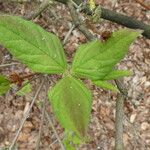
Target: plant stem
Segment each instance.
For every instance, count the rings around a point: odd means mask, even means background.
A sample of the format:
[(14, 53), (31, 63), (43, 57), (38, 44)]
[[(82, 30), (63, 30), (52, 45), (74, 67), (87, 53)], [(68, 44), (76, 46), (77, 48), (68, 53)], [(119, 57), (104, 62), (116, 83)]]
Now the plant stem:
[(123, 112), (124, 108), (123, 110), (124, 104), (124, 98), (125, 98), (120, 92), (117, 97), (116, 104), (116, 112), (115, 123), (116, 121), (115, 126), (115, 150), (123, 150), (124, 145), (123, 142), (123, 122), (124, 110)]

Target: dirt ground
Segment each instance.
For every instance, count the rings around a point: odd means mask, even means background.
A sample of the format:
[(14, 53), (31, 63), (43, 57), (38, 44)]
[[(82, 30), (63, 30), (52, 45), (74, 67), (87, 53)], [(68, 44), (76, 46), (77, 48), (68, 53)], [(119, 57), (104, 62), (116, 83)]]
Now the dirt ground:
[[(124, 82), (128, 90), (128, 94), (131, 99), (125, 101), (125, 105), (124, 112), (125, 110), (124, 125), (124, 140), (125, 150), (150, 150), (150, 40), (140, 36), (132, 45), (131, 44), (128, 55), (117, 66), (122, 69), (127, 69), (133, 71), (133, 76), (124, 78)], [(87, 85), (93, 92), (93, 102), (91, 119), (89, 127), (89, 134), (92, 138), (91, 142), (81, 145), (79, 150), (113, 150), (115, 142), (114, 134), (115, 114), (115, 107), (116, 93), (103, 90), (92, 85), (91, 85), (89, 81), (85, 81)], [(0, 150), (8, 148), (15, 136), (16, 132), (18, 129), (22, 118), (28, 108), (35, 93), (40, 84), (42, 76), (38, 76), (40, 77), (32, 81), (32, 92), (25, 96), (17, 96), (16, 93), (17, 88), (14, 88), (4, 96), (0, 96)], [(54, 33), (59, 36), (62, 41), (67, 33), (71, 26), (71, 19), (69, 13), (64, 5), (56, 3), (54, 6), (50, 7), (37, 18), (33, 21), (40, 25), (48, 31)], [(16, 149), (21, 150), (35, 150), (39, 133), (39, 129), (42, 115), (39, 105), (45, 94), (44, 87), (39, 95), (23, 128), (16, 143)], [(133, 0), (116, 0), (114, 5), (114, 1), (108, 0), (97, 0), (97, 2), (106, 8), (112, 9), (142, 21), (150, 25), (150, 12)], [(24, 15), (29, 13), (37, 8), (39, 4), (31, 3), (22, 3), (0, 2), (0, 13), (11, 14)], [(43, 125), (40, 150), (59, 150), (60, 146), (51, 127), (48, 124), (46, 118)], [(68, 58), (68, 62), (71, 62), (73, 56), (79, 44), (86, 42), (86, 38), (78, 30), (74, 30), (71, 35), (65, 46), (65, 52)], [(21, 64), (4, 67), (0, 67), (0, 73), (9, 76), (10, 74), (15, 72), (20, 73), (27, 73), (31, 72), (27, 67)], [(100, 33), (101, 32), (106, 30), (113, 31), (123, 27), (116, 24), (102, 19), (99, 24), (94, 25)], [(9, 53), (8, 51), (1, 46), (0, 49), (0, 64), (7, 64), (17, 62)], [(60, 138), (63, 139), (63, 130), (55, 119), (51, 107), (48, 101), (46, 103), (46, 110), (50, 115), (55, 128)], [(55, 75), (49, 77), (49, 81), (47, 82), (49, 87), (53, 86), (59, 77)], [(145, 0), (145, 4), (150, 4), (149, 0)]]

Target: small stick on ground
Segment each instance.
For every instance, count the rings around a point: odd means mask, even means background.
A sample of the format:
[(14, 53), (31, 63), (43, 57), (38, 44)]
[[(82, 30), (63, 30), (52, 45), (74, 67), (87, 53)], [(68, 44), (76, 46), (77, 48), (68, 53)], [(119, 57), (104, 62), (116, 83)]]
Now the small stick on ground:
[(48, 8), (49, 5), (53, 3), (51, 0), (44, 0), (36, 11), (32, 11), (31, 13), (24, 17), (25, 19), (30, 20), (34, 19), (40, 15), (46, 8)]
[(61, 150), (65, 150), (65, 148), (58, 134), (57, 133), (56, 129), (55, 128), (49, 115), (47, 111), (45, 111), (45, 114), (48, 121), (57, 139), (60, 145), (61, 149)]
[(43, 126), (45, 113), (45, 109), (46, 105), (45, 107), (46, 102), (46, 98), (44, 98), (43, 103), (42, 113), (40, 125), (38, 138), (36, 146), (36, 150), (39, 150), (40, 148), (40, 141), (41, 139)]
[(49, 149), (53, 147), (51, 146), (56, 143), (57, 142), (58, 142), (57, 138), (56, 140), (52, 142), (49, 146)]
[(31, 2), (33, 0), (0, 0), (0, 2), (17, 2), (21, 3), (26, 2)]
[(34, 96), (29, 108), (25, 114), (22, 120), (19, 128), (14, 139), (13, 139), (12, 143), (9, 148), (9, 150), (13, 150), (13, 148), (21, 131), (27, 118), (28, 118), (30, 112), (33, 106), (35, 101), (39, 94), (44, 84), (44, 81), (46, 80), (43, 80), (36, 93), (35, 92), (35, 96)]
[(146, 5), (145, 3), (140, 0), (134, 0), (147, 10), (150, 10), (150, 5)]
[(75, 25), (72, 25), (70, 29), (66, 35), (63, 42), (63, 45), (65, 45), (67, 41), (75, 27)]
[(124, 116), (125, 120), (127, 121), (130, 126), (132, 133), (133, 131), (134, 139), (137, 143), (136, 144), (138, 143), (139, 145), (143, 145), (142, 146), (145, 150), (148, 149), (148, 148), (145, 141), (144, 140), (140, 135), (140, 133), (138, 132), (136, 127), (135, 124), (130, 122), (129, 118), (125, 115)]
[(19, 65), (21, 63), (12, 63), (8, 64), (4, 64), (0, 65), (0, 68), (7, 67), (14, 65)]

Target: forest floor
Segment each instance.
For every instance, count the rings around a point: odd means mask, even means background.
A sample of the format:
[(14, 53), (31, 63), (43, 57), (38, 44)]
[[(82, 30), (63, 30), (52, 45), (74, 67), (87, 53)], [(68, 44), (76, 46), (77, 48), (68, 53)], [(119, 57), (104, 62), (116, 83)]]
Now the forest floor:
[[(123, 133), (125, 150), (150, 150), (150, 40), (143, 37), (140, 37), (131, 45), (128, 54), (118, 65), (118, 68), (132, 70), (133, 76), (124, 78), (124, 83), (128, 90), (128, 94), (131, 99), (125, 101), (125, 106), (124, 110), (125, 114), (124, 121), (124, 135)], [(90, 142), (82, 145), (78, 150), (110, 150), (114, 149), (115, 139), (114, 135), (115, 131), (115, 107), (116, 93), (103, 90), (92, 85), (87, 81), (85, 81), (87, 85), (93, 92), (93, 99), (92, 114), (89, 129), (89, 134), (92, 139)], [(12, 90), (5, 95), (0, 97), (0, 150), (1, 150), (9, 146), (14, 138), (20, 124), (22, 118), (28, 108), (33, 97), (39, 86), (41, 81), (41, 77), (32, 81), (32, 92), (24, 96), (16, 96), (16, 89)], [(37, 18), (33, 21), (40, 25), (48, 31), (57, 34), (62, 41), (71, 27), (71, 19), (68, 10), (64, 5), (56, 3), (54, 6), (50, 7)], [(39, 129), (42, 115), (39, 103), (45, 95), (45, 90), (43, 89), (40, 93), (22, 130), (16, 143), (17, 150), (35, 150), (39, 133)], [(140, 5), (135, 1), (129, 0), (121, 0), (115, 1), (115, 6), (111, 0), (97, 0), (97, 2), (106, 8), (112, 9), (124, 14), (131, 16), (148, 24), (150, 24), (150, 11), (145, 10), (145, 8)], [(20, 15), (24, 15), (29, 13), (37, 8), (39, 4), (31, 3), (22, 3), (0, 2), (0, 13)], [(52, 129), (45, 120), (43, 125), (40, 150), (59, 150), (60, 148), (59, 144)], [(68, 61), (71, 62), (73, 56), (79, 44), (86, 42), (86, 38), (76, 28), (72, 33), (69, 39), (65, 45), (65, 52), (68, 58)], [(14, 72), (26, 74), (31, 72), (27, 67), (21, 64), (4, 67), (0, 67), (0, 73), (8, 76)], [(91, 31), (92, 32), (92, 28), (96, 28), (100, 33), (104, 31), (113, 31), (124, 27), (105, 20), (101, 20), (101, 22), (92, 26)], [(7, 64), (17, 62), (9, 53), (6, 49), (0, 46), (0, 64)], [(60, 138), (63, 139), (63, 130), (55, 119), (51, 107), (48, 101), (46, 103), (46, 110), (50, 115), (55, 128)], [(58, 76), (54, 75), (49, 77), (48, 85), (53, 86), (59, 78)], [(149, 0), (144, 2), (148, 4)]]

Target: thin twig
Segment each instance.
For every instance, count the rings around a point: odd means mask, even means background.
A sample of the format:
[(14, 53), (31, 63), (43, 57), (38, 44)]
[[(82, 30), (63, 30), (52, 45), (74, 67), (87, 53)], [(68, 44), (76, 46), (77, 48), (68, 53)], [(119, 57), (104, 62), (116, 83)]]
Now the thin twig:
[(75, 26), (76, 27), (85, 35), (88, 40), (92, 40), (90, 39), (94, 40), (95, 38), (91, 32), (85, 27), (79, 17), (79, 15), (75, 8), (74, 7), (74, 3), (73, 5), (72, 0), (68, 0), (67, 4), (72, 18), (73, 22)]
[(67, 41), (75, 27), (75, 25), (72, 25), (70, 29), (66, 35), (63, 41), (63, 45), (65, 45)]
[(27, 2), (31, 2), (33, 0), (0, 0), (0, 2), (20, 2), (18, 3)]
[(146, 9), (146, 10), (150, 10), (150, 5), (143, 4), (145, 3), (140, 0), (134, 0)]
[[(143, 35), (144, 36), (149, 39), (150, 39), (150, 27), (149, 25), (137, 20), (132, 17), (127, 16), (120, 13), (118, 13), (112, 10), (106, 9), (102, 7), (101, 8), (101, 18), (114, 22), (129, 28), (134, 29), (139, 29), (144, 30)], [(83, 3), (83, 0), (74, 0), (74, 1), (77, 5), (81, 5), (79, 4)], [(86, 6), (85, 9), (85, 13), (91, 15), (91, 13), (90, 13), (88, 8)], [(55, 0), (64, 4), (66, 4), (67, 1), (65, 0)], [(0, 2), (4, 2), (7, 0), (0, 0)], [(8, 0), (9, 2), (13, 1), (13, 0)], [(19, 0), (15, 0), (14, 1), (19, 2)]]
[(50, 149), (51, 148), (53, 144), (55, 144), (58, 140), (57, 139), (51, 143), (48, 147)]
[(34, 96), (29, 108), (26, 113), (25, 113), (20, 125), (20, 126), (16, 134), (14, 139), (13, 139), (12, 143), (9, 148), (9, 150), (13, 150), (13, 148), (15, 144), (15, 142), (16, 142), (19, 135), (23, 127), (26, 120), (27, 119), (32, 108), (36, 99), (38, 96), (44, 84), (44, 81), (46, 80), (43, 80), (36, 93), (35, 92), (35, 96)]
[[(101, 18), (114, 22), (129, 28), (134, 29), (139, 29), (144, 30), (143, 35), (144, 36), (149, 39), (150, 39), (150, 26), (142, 22), (137, 20), (132, 17), (127, 16), (120, 13), (118, 13), (114, 11), (101, 7)], [(74, 0), (74, 1), (77, 5), (81, 5), (79, 4), (83, 3), (83, 0)], [(88, 8), (86, 6), (85, 9), (85, 13), (91, 15), (91, 13), (90, 13)], [(66, 4), (66, 0), (55, 0), (64, 4)], [(5, 2), (5, 0), (0, 0), (0, 2), (3, 1), (1, 2)], [(13, 1), (20, 2), (16, 0), (15, 0)], [(10, 2), (14, 0), (9, 0)]]
[(0, 65), (0, 68), (7, 67), (15, 65), (19, 65), (21, 63), (13, 63), (9, 64), (4, 64)]
[(54, 12), (55, 7), (52, 8), (51, 6), (49, 7), (48, 8), (49, 14), (53, 16), (54, 17), (56, 22), (60, 20), (60, 16), (57, 15), (55, 11)]
[(131, 123), (129, 119), (125, 114), (124, 117), (127, 121), (131, 127), (132, 133), (133, 131), (134, 139), (135, 140), (141, 145), (143, 145), (143, 146), (145, 150), (149, 147), (147, 147), (145, 142), (143, 138), (140, 136), (139, 132), (137, 132), (137, 129), (134, 123)]
[(59, 135), (58, 135), (56, 130), (54, 126), (50, 117), (50, 116), (46, 110), (45, 113), (45, 114), (48, 121), (57, 139), (60, 145), (61, 149), (61, 150), (65, 150), (65, 148), (60, 138), (59, 139)]
[(43, 103), (42, 113), (40, 125), (38, 138), (36, 146), (36, 150), (39, 150), (40, 148), (40, 141), (41, 139), (43, 126), (45, 113), (46, 102), (46, 98), (44, 98)]
[(35, 10), (37, 11), (32, 11), (31, 13), (24, 17), (25, 19), (30, 20), (34, 19), (40, 15), (46, 8), (48, 8), (49, 5), (53, 3), (51, 0), (44, 0), (41, 4), (38, 9)]
[[(141, 21), (137, 21), (139, 20), (132, 18), (134, 17), (130, 17), (114, 11), (109, 9), (104, 9), (106, 8), (101, 7), (101, 13), (100, 11), (101, 18), (114, 22), (129, 28), (134, 29), (140, 29), (144, 31), (142, 35), (149, 39), (150, 39), (150, 25), (146, 24)], [(82, 11), (89, 15), (92, 15), (92, 13), (93, 12), (89, 11), (89, 8), (85, 6), (84, 11)], [(74, 0), (75, 3), (79, 5), (84, 1), (82, 0)], [(66, 4), (66, 1), (62, 0), (56, 0), (56, 1)]]
[[(76, 27), (75, 24), (73, 24), (68, 32), (65, 37), (63, 43), (63, 45), (65, 45), (72, 32), (75, 28)], [(82, 2), (79, 6), (72, 0), (71, 0), (72, 6), (73, 4), (76, 9), (76, 11), (78, 14), (81, 10)], [(93, 38), (94, 38), (94, 37), (93, 36)]]

